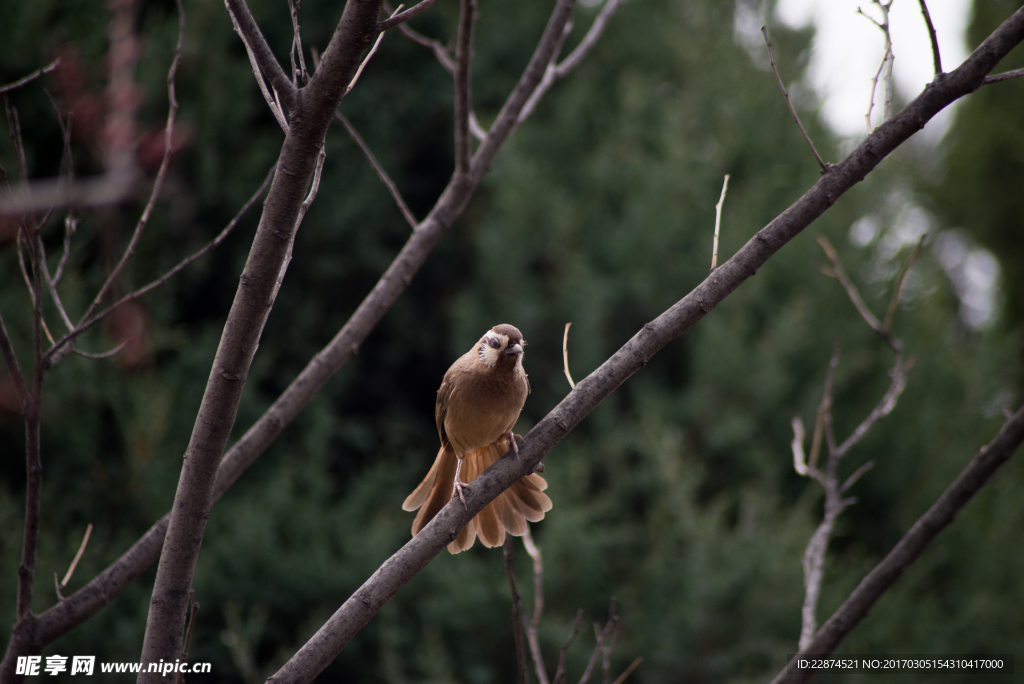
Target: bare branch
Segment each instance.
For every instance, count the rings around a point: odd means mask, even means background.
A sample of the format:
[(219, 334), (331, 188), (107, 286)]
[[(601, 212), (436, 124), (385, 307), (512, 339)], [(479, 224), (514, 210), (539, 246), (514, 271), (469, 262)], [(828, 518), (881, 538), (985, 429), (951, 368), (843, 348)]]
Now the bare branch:
[[(885, 3), (880, 0), (871, 0), (879, 7), (882, 14), (882, 21), (880, 22), (871, 17), (858, 8), (857, 13), (862, 15), (874, 24), (883, 32), (885, 39), (885, 48), (883, 60), (879, 69), (884, 85), (884, 99), (883, 122), (891, 119), (894, 93), (893, 82), (893, 72), (894, 56), (891, 38), (889, 20), (889, 12), (893, 0)], [(874, 90), (877, 86), (878, 75), (877, 73), (873, 81), (873, 86), (868, 114), (868, 127), (870, 133), (870, 114), (874, 101)]]
[(824, 655), (831, 653), (842, 640), (868, 613), (874, 604), (921, 554), (930, 542), (954, 520), (956, 516), (987, 481), (1014, 453), (1024, 439), (1024, 407), (1005, 423), (993, 440), (979, 451), (956, 479), (918, 520), (889, 553), (864, 579), (822, 627), (816, 633), (813, 640), (773, 679), (772, 684), (798, 684), (806, 681), (812, 673), (809, 669), (797, 669), (795, 660), (807, 654)]
[[(558, 662), (552, 684), (563, 684), (566, 678), (565, 663), (568, 650), (578, 634), (584, 613), (582, 608), (578, 610), (573, 627), (566, 641), (560, 649)], [(540, 684), (546, 684), (542, 679)]]
[(838, 255), (831, 243), (824, 235), (818, 235), (817, 240), (831, 262), (836, 277), (844, 287), (851, 301), (867, 324), (882, 336), (890, 346), (894, 343), (889, 332), (878, 320), (866, 305), (860, 295), (856, 287), (845, 273)]
[(462, 175), (468, 173), (472, 149), (469, 130), (469, 116), (472, 109), (471, 100), (471, 78), (472, 44), (476, 10), (476, 0), (461, 0), (459, 26), (455, 62), (456, 67), (455, 76), (455, 175)]
[(715, 205), (716, 211), (716, 217), (713, 241), (713, 251), (711, 267), (711, 272), (717, 267), (718, 253), (719, 235), (721, 219), (721, 215), (730, 175), (725, 173), (723, 185), (719, 202)]
[(932, 48), (935, 77), (943, 74), (942, 70), (940, 52), (936, 32), (925, 0), (919, 0), (920, 7), (926, 24), (930, 39)]
[(574, 390), (575, 386), (575, 383), (572, 378), (569, 368), (568, 359), (567, 343), (569, 331), (572, 322), (566, 323), (563, 340), (563, 354), (564, 372), (570, 385)]
[(865, 117), (867, 130), (870, 135), (873, 129), (871, 123), (871, 115), (873, 110), (875, 94), (877, 90), (877, 85), (882, 73), (882, 71), (888, 62), (888, 59), (891, 53), (891, 46), (889, 46), (883, 56), (883, 59), (880, 63), (875, 75), (872, 80), (872, 86), (869, 101), (869, 106)]
[(89, 523), (86, 530), (78, 551), (75, 556), (65, 576), (60, 584), (61, 588), (66, 587), (72, 576), (76, 568), (78, 563), (83, 555), (87, 545), (93, 529), (93, 524)]
[[(403, 35), (420, 45), (432, 51), (443, 68), (450, 74), (454, 76), (455, 72), (455, 65), (446, 46), (436, 39), (431, 39), (424, 36), (404, 23), (399, 25), (399, 29)], [(385, 7), (388, 7), (385, 2)]]
[(400, 14), (394, 14), (386, 20), (377, 25), (377, 30), (383, 32), (395, 26), (399, 25), (427, 9), (437, 2), (437, 0), (423, 0), (411, 8)]
[(1024, 76), (1024, 68), (1022, 68), (990, 76), (986, 76), (983, 81), (983, 85), (986, 85), (1016, 78)]
[(767, 49), (771, 66), (776, 77), (779, 86), (783, 94), (790, 112), (801, 131), (815, 158), (818, 162), (821, 168), (823, 174), (827, 173), (830, 169), (829, 165), (824, 162), (815, 147), (799, 118), (782, 81), (776, 66), (773, 55), (771, 42), (769, 40), (766, 27), (762, 25), (761, 30)]
[(596, 45), (611, 18), (624, 4), (626, 0), (606, 0), (605, 4), (581, 42), (577, 46), (569, 56), (556, 66), (556, 79), (563, 78), (570, 72), (577, 67)]
[(358, 145), (371, 164), (380, 179), (384, 183), (403, 216), (413, 230), (417, 228), (418, 222), (402, 197), (399, 190), (378, 161), (368, 146), (345, 116), (338, 111), (335, 116), (343, 125), (350, 136)]
[(897, 351), (896, 360), (892, 372), (892, 380), (889, 388), (881, 401), (869, 415), (840, 446), (835, 448), (837, 458), (841, 458), (846, 455), (853, 446), (857, 444), (870, 429), (874, 423), (890, 414), (895, 407), (898, 400), (906, 386), (907, 376), (914, 364), (913, 357), (902, 363), (901, 353)]
[(874, 467), (875, 463), (873, 460), (866, 462), (856, 469), (853, 474), (850, 475), (839, 488), (839, 493), (845, 493), (854, 484), (867, 472)]
[(29, 396), (29, 391), (22, 371), (1, 314), (0, 317), (0, 351), (3, 355), (9, 373), (23, 414), (27, 411), (27, 404)]
[(93, 353), (82, 351), (76, 348), (72, 350), (74, 354), (87, 358), (94, 359), (101, 359), (113, 356), (123, 349), (130, 339), (128, 338), (124, 340), (114, 348), (106, 352), (97, 353)]
[[(293, 28), (293, 40), (290, 52), (290, 56), (292, 75), (292, 85), (297, 87), (299, 79), (304, 84), (308, 82), (309, 78), (307, 71), (301, 39), (301, 33), (300, 26), (298, 22), (298, 11), (301, 1), (288, 0), (289, 7)], [(296, 57), (297, 55), (299, 68), (296, 70)]]
[(67, 334), (55, 342), (47, 352), (47, 357), (53, 354), (73, 337), (76, 337), (93, 326), (123, 304), (136, 299), (163, 285), (170, 279), (196, 260), (220, 244), (231, 232), (240, 220), (255, 203), (266, 191), (274, 177), (276, 165), (271, 168), (260, 187), (247, 201), (226, 226), (215, 238), (200, 249), (184, 259), (162, 276), (142, 287), (122, 297), (115, 302), (78, 325), (73, 332)]
[(907, 275), (915, 263), (919, 256), (923, 247), (927, 234), (923, 234), (911, 252), (904, 264), (897, 280), (891, 300), (886, 312), (882, 325), (885, 330), (890, 330), (897, 310), (899, 305), (900, 299)]
[(512, 553), (513, 536), (509, 534), (505, 539), (503, 551), (505, 567), (510, 586), (512, 605), (512, 613), (513, 633), (516, 652), (520, 684), (527, 684), (528, 679), (525, 653), (522, 634), (522, 621), (520, 613), (521, 599), (516, 586)]
[[(376, 53), (383, 38), (383, 32), (380, 32), (377, 36), (371, 48), (359, 65), (353, 77), (344, 92), (345, 97), (355, 86), (368, 63)], [(403, 5), (400, 5), (395, 11), (399, 11)]]
[[(270, 96), (264, 83), (262, 73), (275, 93), (283, 99), (285, 105), (291, 110), (296, 104), (297, 90), (273, 54), (251, 14), (245, 0), (224, 0), (226, 9), (235, 29), (245, 46), (254, 70), (254, 74), (267, 101), (273, 111), (276, 103)], [(288, 127), (283, 113), (278, 106), (274, 113), (286, 132)]]
[(14, 90), (31, 82), (43, 75), (51, 72), (59, 66), (60, 62), (60, 57), (49, 64), (41, 68), (18, 80), (6, 85), (0, 87), (0, 94)]
[[(164, 133), (164, 154), (151, 191), (150, 196), (122, 257), (108, 276), (106, 280), (80, 320), (79, 326), (90, 317), (109, 292), (134, 254), (162, 188), (173, 150), (173, 133), (178, 104), (175, 93), (175, 77), (180, 61), (185, 28), (185, 15), (181, 0), (176, 0), (179, 13), (179, 27), (178, 38), (173, 57), (166, 79), (169, 104)], [(54, 365), (72, 351), (76, 342), (76, 337), (72, 336), (65, 345), (46, 355)]]
[(805, 429), (802, 421), (798, 416), (794, 416), (791, 423), (794, 435), (791, 446), (794, 462), (794, 468), (797, 473), (803, 476), (808, 476), (809, 472), (803, 446), (803, 441), (805, 437)]
[(538, 637), (539, 626), (544, 606), (542, 586), (543, 566), (542, 556), (540, 550), (533, 541), (528, 523), (522, 538), (524, 547), (532, 560), (533, 566), (534, 590), (534, 609), (532, 618), (527, 628), (527, 639), (539, 684), (549, 684), (545, 670)]
[(637, 657), (622, 673), (618, 678), (616, 678), (612, 684), (623, 684), (630, 674), (642, 663), (643, 659), (642, 657)]

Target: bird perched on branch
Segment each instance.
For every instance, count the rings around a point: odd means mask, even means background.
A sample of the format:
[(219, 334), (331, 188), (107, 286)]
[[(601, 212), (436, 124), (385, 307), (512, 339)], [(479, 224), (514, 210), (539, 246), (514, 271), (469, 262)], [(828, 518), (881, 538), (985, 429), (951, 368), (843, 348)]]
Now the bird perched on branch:
[[(518, 457), (517, 436), (512, 431), (529, 392), (529, 383), (522, 364), (524, 341), (519, 329), (507, 324), (500, 324), (488, 331), (477, 344), (455, 362), (446, 373), (437, 394), (435, 416), (441, 447), (433, 465), (425, 478), (403, 503), (403, 510), (410, 511), (420, 509), (411, 527), (415, 536), (455, 495), (465, 504), (464, 491), (473, 479), (512, 448)], [(548, 485), (540, 475), (530, 474), (517, 482), (491, 502), (461, 530), (448, 549), (453, 554), (470, 548), (478, 535), (485, 547), (494, 547), (503, 544), (506, 532), (520, 537), (526, 530), (526, 521), (538, 522), (552, 506), (549, 497), (542, 492)]]

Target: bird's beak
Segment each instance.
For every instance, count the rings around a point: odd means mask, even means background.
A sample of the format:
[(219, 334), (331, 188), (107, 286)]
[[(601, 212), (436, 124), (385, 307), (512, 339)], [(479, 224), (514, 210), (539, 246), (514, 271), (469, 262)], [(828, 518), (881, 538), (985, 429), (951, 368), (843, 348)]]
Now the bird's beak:
[(517, 343), (507, 348), (504, 353), (509, 355), (518, 354), (523, 352), (523, 347)]

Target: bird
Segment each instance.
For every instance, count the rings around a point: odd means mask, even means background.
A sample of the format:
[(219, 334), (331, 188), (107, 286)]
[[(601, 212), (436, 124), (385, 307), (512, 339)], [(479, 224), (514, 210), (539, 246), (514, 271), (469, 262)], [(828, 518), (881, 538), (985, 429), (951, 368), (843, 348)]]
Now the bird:
[[(499, 324), (488, 330), (471, 349), (453, 363), (445, 374), (438, 392), (435, 407), (435, 420), (441, 443), (436, 459), (425, 478), (405, 500), (402, 507), (406, 511), (418, 511), (412, 526), (413, 537), (456, 495), (465, 506), (464, 489), (471, 489), (468, 483), (511, 449), (518, 458), (517, 436), (512, 431), (530, 390), (529, 382), (522, 363), (526, 343), (519, 329), (509, 324)], [(478, 535), (484, 547), (501, 546), (507, 534), (523, 536), (529, 522), (538, 522), (553, 505), (544, 492), (548, 483), (539, 475), (533, 473), (522, 478), (491, 502), (466, 525), (448, 546), (449, 553), (455, 554), (470, 548)]]

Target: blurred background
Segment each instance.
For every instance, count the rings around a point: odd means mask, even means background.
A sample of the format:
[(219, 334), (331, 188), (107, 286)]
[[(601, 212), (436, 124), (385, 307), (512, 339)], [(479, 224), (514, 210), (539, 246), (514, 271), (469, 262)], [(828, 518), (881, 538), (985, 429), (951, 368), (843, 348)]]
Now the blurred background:
[[(630, 682), (766, 682), (796, 649), (803, 596), (801, 557), (822, 512), (821, 488), (793, 471), (791, 418), (812, 424), (834, 342), (842, 346), (833, 413), (842, 440), (878, 402), (890, 382), (891, 352), (858, 315), (838, 282), (821, 274), (826, 260), (814, 237), (828, 236), (875, 314), (884, 314), (901, 264), (922, 234), (930, 235), (905, 288), (893, 331), (917, 362), (897, 408), (845, 459), (843, 475), (872, 458), (877, 465), (852, 489), (859, 501), (841, 517), (828, 554), (818, 620), (824, 621), (1020, 403), (1024, 290), (1024, 192), (1024, 83), (986, 86), (959, 104), (942, 132), (910, 141), (698, 324), (605, 401), (545, 459), (554, 509), (532, 531), (544, 555), (545, 611), (540, 634), (550, 674), (579, 607), (586, 611), (584, 628), (568, 656), (569, 679), (579, 679), (595, 642), (588, 624), (605, 621), (613, 595), (623, 622), (611, 669), (645, 658)], [(725, 173), (732, 175), (722, 217), (720, 262), (813, 185), (820, 173), (778, 91), (758, 28), (768, 23), (779, 69), (822, 156), (835, 162), (862, 137), (825, 117), (825, 91), (807, 75), (821, 49), (808, 15), (752, 0), (629, 0), (581, 67), (553, 88), (505, 147), (469, 206), (365, 344), (216, 506), (207, 529), (194, 587), (200, 607), (189, 659), (213, 662), (212, 682), (263, 682), (408, 537), (412, 518), (400, 505), (437, 455), (434, 397), (445, 369), (492, 325), (508, 321), (524, 331), (532, 390), (516, 431), (524, 434), (569, 391), (560, 353), (564, 326), (570, 320), (569, 361), (577, 381), (708, 274), (715, 210)], [(57, 601), (49, 577), (66, 571), (89, 522), (96, 528), (67, 594), (109, 564), (168, 509), (219, 336), (258, 217), (258, 205), (220, 248), (83, 338), (80, 348), (98, 352), (130, 340), (112, 360), (69, 357), (47, 376), (43, 430), (43, 514), (34, 607), (39, 612)], [(213, 237), (264, 179), (283, 142), (220, 1), (188, 0), (175, 154), (161, 201), (118, 291), (141, 286)], [(1023, 641), (1024, 465), (1019, 457), (1004, 467), (840, 647), (841, 654), (1011, 654)], [(298, 235), (291, 265), (253, 363), (234, 434), (240, 436), (341, 326), (400, 248), (410, 230), (361, 152), (340, 127), (331, 128), (321, 189)], [(319, 678), (326, 682), (513, 682), (517, 676), (502, 552), (477, 546), (458, 557), (443, 552), (382, 610)], [(12, 81), (61, 56), (58, 71), (9, 95), (20, 116), (33, 178), (58, 172), (62, 137), (43, 86), (73, 120), (76, 175), (100, 173), (110, 11), (104, 1), (0, 3), (0, 84)], [(418, 218), (430, 209), (452, 170), (452, 83), (430, 53), (392, 30), (342, 108), (391, 174)], [(550, 1), (481, 0), (475, 43), (473, 104), (486, 126), (523, 70), (548, 17)], [(13, 619), (24, 510), (24, 427), (6, 370), (0, 377), (0, 637), (5, 645)], [(164, 81), (178, 30), (174, 2), (155, 0), (138, 8), (138, 161), (152, 176), (159, 163), (167, 99)], [(149, 191), (120, 206), (83, 213), (61, 292), (73, 318), (79, 316), (122, 251)], [(47, 647), (45, 654), (95, 654), (100, 661), (135, 661), (140, 651), (155, 567), (85, 625)], [(0, 222), (0, 307), (25, 369), (31, 362), (31, 308), (17, 266), (15, 222)], [(946, 52), (947, 71), (1018, 7), (1008, 0), (976, 0), (961, 12), (963, 45)], [(299, 14), (306, 46), (326, 47), (341, 9), (340, 3), (306, 0)], [(251, 10), (280, 58), (293, 37), (284, 0), (251, 0)], [(445, 0), (412, 21), (413, 28), (447, 43), (454, 33), (459, 3)], [(579, 41), (600, 8), (582, 2), (567, 46)], [(516, 560), (525, 606), (532, 605), (529, 559), (517, 542)], [(61, 248), (61, 215), (44, 232), (51, 256)], [(878, 32), (859, 48), (877, 65), (884, 49)], [(882, 681), (974, 681), (903, 673)], [(12, 179), (18, 166), (5, 140), (0, 159)], [(854, 120), (866, 112), (871, 83), (865, 77)], [(1024, 67), (1019, 47), (996, 70)], [(867, 674), (814, 681), (868, 682)]]

